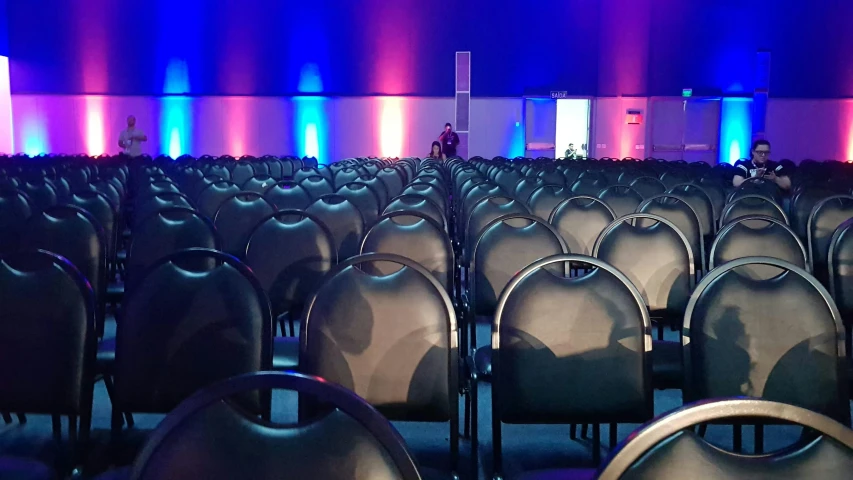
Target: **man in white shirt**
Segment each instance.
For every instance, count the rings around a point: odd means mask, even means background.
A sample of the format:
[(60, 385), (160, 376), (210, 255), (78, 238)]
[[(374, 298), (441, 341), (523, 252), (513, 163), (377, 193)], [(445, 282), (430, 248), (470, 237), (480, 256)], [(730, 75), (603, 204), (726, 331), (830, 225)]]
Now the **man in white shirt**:
[(147, 142), (147, 137), (142, 131), (135, 128), (136, 122), (136, 118), (132, 115), (127, 118), (128, 128), (121, 132), (118, 144), (123, 149), (123, 153), (132, 157), (136, 157), (142, 155), (141, 142)]

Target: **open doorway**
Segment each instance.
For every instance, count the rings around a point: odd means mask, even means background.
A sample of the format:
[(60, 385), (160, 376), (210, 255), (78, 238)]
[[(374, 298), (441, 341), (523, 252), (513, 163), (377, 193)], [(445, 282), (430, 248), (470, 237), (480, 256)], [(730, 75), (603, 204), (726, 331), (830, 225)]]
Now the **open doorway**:
[(525, 156), (534, 158), (539, 157), (558, 158), (566, 156), (571, 144), (575, 157), (587, 156), (589, 148), (590, 110), (591, 101), (587, 98), (570, 98), (562, 99), (540, 98), (531, 98), (527, 97), (524, 106), (525, 142)]
[(558, 99), (556, 107), (556, 157), (572, 156), (576, 158), (587, 157), (589, 149), (590, 99)]

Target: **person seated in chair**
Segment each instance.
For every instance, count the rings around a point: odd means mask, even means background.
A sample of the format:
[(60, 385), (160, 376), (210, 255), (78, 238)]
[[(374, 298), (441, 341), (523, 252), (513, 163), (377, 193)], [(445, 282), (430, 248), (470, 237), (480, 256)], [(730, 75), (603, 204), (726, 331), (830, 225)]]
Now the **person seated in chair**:
[(431, 151), (427, 158), (446, 160), (446, 155), (442, 152), (441, 143), (435, 140), (432, 144)]
[(748, 178), (760, 177), (772, 181), (782, 190), (787, 191), (791, 188), (791, 183), (790, 174), (787, 168), (770, 160), (771, 146), (770, 142), (766, 140), (760, 139), (754, 141), (751, 150), (751, 158), (748, 160), (743, 160), (739, 161), (735, 164), (736, 172), (733, 178), (733, 186), (738, 187)]

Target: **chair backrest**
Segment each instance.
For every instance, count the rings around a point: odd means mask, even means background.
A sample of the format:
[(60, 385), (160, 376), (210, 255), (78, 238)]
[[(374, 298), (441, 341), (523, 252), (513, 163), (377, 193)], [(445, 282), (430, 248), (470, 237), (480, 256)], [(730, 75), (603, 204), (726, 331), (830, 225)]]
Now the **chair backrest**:
[(537, 260), (554, 255), (570, 253), (568, 248), (556, 229), (538, 217), (527, 214), (509, 214), (494, 219), (482, 229), (471, 253), (471, 270), (469, 274), (469, 290), (472, 296), (473, 311), (475, 315), (493, 315), (499, 296), (514, 274)]
[(122, 307), (122, 315), (116, 331), (116, 358), (114, 367), (115, 393), (112, 398), (115, 408), (121, 411), (160, 413), (168, 412), (198, 389), (232, 376), (272, 368), (272, 338), (273, 326), (269, 303), (261, 285), (249, 269), (235, 258), (224, 253), (205, 249), (189, 249), (164, 257), (149, 268), (131, 291), (127, 292)]
[(801, 239), (806, 240), (808, 235), (808, 221), (812, 210), (817, 203), (824, 199), (835, 195), (835, 192), (827, 188), (807, 187), (793, 194), (790, 206), (790, 219), (792, 228), (797, 232)]
[[(382, 216), (366, 233), (361, 246), (360, 254), (373, 253), (384, 253), (395, 254), (416, 261), (434, 276), (449, 293), (453, 293), (454, 257), (451, 242), (443, 226), (431, 218), (421, 213), (406, 211), (397, 211)], [(387, 275), (397, 269), (390, 264), (377, 263), (365, 265), (376, 268), (376, 274)], [(373, 269), (367, 272), (374, 273)]]
[(304, 178), (298, 181), (299, 185), (306, 189), (312, 198), (312, 199), (316, 199), (324, 195), (334, 193), (334, 188), (331, 181), (320, 175), (313, 175)]
[(276, 184), (276, 180), (272, 176), (264, 174), (265, 175), (256, 175), (250, 178), (242, 185), (241, 189), (244, 191), (252, 191), (264, 195), (269, 188)]
[(39, 249), (55, 253), (70, 261), (90, 283), (99, 307), (98, 318), (103, 319), (102, 301), (104, 300), (106, 285), (106, 251), (103, 229), (95, 218), (88, 212), (78, 207), (70, 205), (57, 205), (32, 216), (25, 225), (21, 239), (21, 245), (29, 249)]
[(30, 199), (31, 207), (34, 213), (44, 210), (58, 203), (58, 194), (54, 185), (47, 178), (38, 178), (22, 182), (17, 188), (27, 194)]
[(139, 186), (136, 192), (136, 198), (143, 199), (159, 193), (180, 193), (180, 188), (175, 183), (170, 180), (156, 180), (154, 181), (146, 182)]
[(367, 227), (372, 226), (380, 215), (380, 209), (382, 204), (377, 193), (369, 186), (363, 183), (357, 182), (350, 182), (338, 188), (336, 194), (345, 198), (358, 208)]
[[(655, 317), (675, 318), (683, 314), (694, 284), (695, 263), (691, 246), (688, 240), (675, 224), (661, 216), (643, 213), (638, 213), (625, 216), (615, 220), (600, 233), (593, 250), (593, 255), (618, 269), (627, 276), (638, 289)], [(657, 222), (648, 226), (634, 225), (632, 220), (642, 220), (646, 223)]]
[[(129, 477), (133, 480), (175, 480), (189, 478), (203, 478), (211, 480), (242, 478), (270, 480), (286, 477), (338, 480), (421, 480), (416, 463), (398, 432), (380, 413), (356, 395), (342, 387), (315, 377), (288, 372), (260, 372), (230, 379), (204, 389), (183, 402), (161, 422), (148, 439), (135, 461)], [(328, 415), (304, 421), (297, 425), (271, 424), (248, 415), (233, 406), (229, 399), (260, 390), (277, 390), (290, 391), (328, 405), (333, 409)]]
[(97, 221), (99, 225), (103, 230), (104, 245), (108, 259), (113, 259), (115, 247), (117, 211), (116, 207), (108, 198), (105, 194), (91, 190), (81, 190), (70, 195), (66, 203), (81, 208), (91, 214)]
[(761, 177), (752, 177), (746, 179), (739, 187), (729, 193), (726, 199), (726, 203), (730, 203), (743, 196), (752, 195), (758, 195), (770, 198), (776, 203), (782, 205), (782, 196), (779, 188), (776, 183), (768, 179)]
[(33, 210), (28, 197), (24, 192), (13, 189), (0, 189), (0, 253), (11, 252), (18, 250), (21, 231), (26, 222), (32, 214)]
[(366, 227), (362, 215), (357, 207), (344, 197), (337, 195), (324, 195), (311, 204), (305, 211), (315, 215), (326, 225), (333, 236), (339, 261), (357, 255)]
[(151, 195), (145, 198), (137, 200), (133, 213), (132, 226), (134, 230), (140, 221), (155, 212), (167, 208), (176, 207), (195, 208), (194, 204), (189, 197), (184, 194), (175, 192), (163, 192)]
[[(790, 227), (780, 220), (765, 216), (755, 215), (738, 218), (724, 227), (717, 235), (711, 247), (709, 269), (739, 258), (757, 256), (766, 256), (786, 261), (804, 269), (809, 269), (805, 246)], [(778, 275), (778, 270), (772, 267), (755, 266), (750, 273), (757, 276), (767, 275), (772, 276)]]
[(597, 238), (600, 234), (616, 217), (615, 212), (603, 201), (594, 197), (581, 195), (571, 197), (559, 203), (553, 210), (548, 222), (556, 228), (566, 243), (570, 252), (585, 255), (591, 255)]
[[(502, 195), (506, 193), (500, 188), (502, 187), (490, 182), (488, 183), (481, 183), (473, 186), (462, 198), (460, 205), (460, 209), (457, 214), (463, 222), (467, 220), (468, 216), (475, 205), (484, 198), (495, 195)], [(463, 229), (466, 228), (464, 222), (460, 227)]]
[(97, 348), (96, 313), (94, 295), (86, 280), (70, 262), (56, 254), (41, 250), (0, 255), (0, 360), (5, 367), (0, 370), (0, 411), (4, 411), (79, 415), (91, 408), (95, 356)]
[(565, 175), (559, 170), (555, 169), (547, 169), (539, 172), (537, 177), (543, 180), (544, 184), (558, 185), (562, 187), (565, 187), (567, 183), (567, 179)]
[(217, 181), (205, 187), (200, 193), (196, 201), (196, 205), (200, 213), (209, 218), (213, 219), (220, 206), (225, 200), (241, 191), (238, 185), (229, 181)]
[[(651, 325), (648, 311), (639, 292), (620, 271), (600, 260), (582, 255), (556, 255), (536, 261), (514, 276), (501, 295), (492, 325), (493, 415), (506, 423), (572, 423), (643, 422), (653, 417), (653, 393), (651, 381)], [(572, 262), (591, 265), (593, 269), (579, 278), (556, 275), (545, 267), (563, 266)]]
[(210, 219), (191, 209), (182, 207), (171, 207), (153, 213), (141, 221), (133, 233), (128, 251), (125, 284), (126, 292), (132, 289), (135, 282), (140, 279), (145, 271), (161, 259), (183, 250), (193, 248), (203, 248), (217, 250), (221, 248), (219, 237)]
[[(379, 202), (379, 209), (380, 211), (385, 208), (389, 201), (392, 197), (389, 193), (388, 188), (384, 181), (380, 178), (373, 174), (369, 175), (362, 175), (355, 181), (369, 187), (376, 195), (377, 199)], [(394, 196), (396, 196), (395, 192)]]
[[(300, 337), (300, 369), (305, 373), (318, 376), (347, 388), (363, 398), (391, 420), (450, 421), (452, 436), (458, 425), (458, 377), (457, 325), (450, 298), (440, 283), (423, 267), (413, 260), (390, 254), (366, 254), (349, 259), (332, 270), (309, 302)], [(367, 273), (363, 265), (378, 262), (394, 263), (399, 267), (396, 272), (383, 276)]]
[(269, 298), (274, 317), (290, 312), (292, 319), (300, 318), (304, 304), (319, 284), (324, 276), (337, 262), (337, 253), (331, 232), (317, 216), (297, 210), (284, 210), (271, 214), (259, 222), (250, 234), (244, 257), (246, 262), (262, 285)]
[(317, 168), (306, 166), (294, 170), (291, 176), (294, 182), (300, 183), (303, 179), (314, 176), (318, 176), (323, 177)]
[(583, 195), (596, 196), (602, 189), (608, 186), (606, 180), (603, 176), (599, 177), (597, 174), (584, 177), (580, 177), (569, 187), (574, 196)]
[(337, 188), (339, 188), (347, 184), (356, 180), (363, 172), (356, 168), (345, 167), (335, 173), (333, 185)]
[(663, 194), (667, 190), (665, 185), (657, 178), (649, 176), (642, 176), (635, 179), (629, 184), (632, 188), (645, 198), (650, 198), (657, 195)]
[(394, 198), (402, 193), (405, 183), (405, 175), (399, 169), (392, 166), (387, 166), (379, 170), (376, 174), (377, 179), (381, 180), (386, 186), (389, 198)]
[(513, 214), (529, 214), (530, 212), (524, 203), (510, 197), (502, 195), (492, 195), (481, 199), (476, 203), (472, 207), (465, 222), (465, 232), (464, 241), (466, 255), (464, 260), (467, 264), (473, 258), (471, 254), (474, 244), (478, 240), (480, 232), (495, 219), (504, 215)]
[(231, 181), (238, 185), (244, 185), (248, 180), (256, 175), (254, 167), (249, 161), (238, 161), (229, 165), (229, 169), (231, 173)]
[(537, 189), (547, 184), (543, 179), (536, 177), (525, 177), (518, 180), (517, 184), (508, 189), (504, 188), (507, 192), (511, 192), (513, 197), (521, 202), (526, 204), (531, 194)]
[(384, 210), (383, 215), (399, 211), (419, 213), (428, 217), (440, 224), (445, 231), (448, 229), (447, 219), (440, 206), (428, 198), (418, 195), (407, 194), (398, 196), (392, 199)]
[(853, 195), (835, 195), (819, 201), (813, 208), (808, 221), (807, 239), (811, 269), (815, 276), (823, 282), (828, 282), (827, 259), (830, 242), (835, 230), (844, 222), (853, 216)]
[(628, 186), (620, 185), (612, 185), (603, 189), (598, 193), (597, 197), (606, 203), (614, 212), (617, 218), (634, 212), (644, 199), (640, 194)]
[[(685, 478), (686, 471), (694, 478), (756, 479), (788, 480), (810, 478), (833, 480), (848, 479), (853, 465), (853, 431), (832, 419), (818, 413), (792, 405), (755, 399), (737, 398), (698, 402), (665, 414), (634, 433), (614, 451), (597, 473), (596, 480), (679, 480)], [(730, 452), (712, 445), (693, 431), (693, 427), (704, 424), (723, 423), (741, 424), (755, 421), (799, 425), (807, 431), (818, 433), (817, 438), (768, 454), (748, 455)]]
[[(840, 225), (835, 231), (831, 240), (828, 255), (828, 262), (829, 290), (839, 310), (848, 332), (846, 338), (850, 338), (850, 328), (853, 324), (853, 233), (853, 219), (849, 219)], [(848, 356), (851, 345), (847, 344)]]
[(434, 184), (419, 182), (416, 181), (406, 186), (403, 191), (403, 194), (410, 194), (419, 195), (428, 198), (441, 207), (443, 211), (447, 211), (447, 206), (448, 200), (446, 191), (441, 187)]
[(534, 190), (530, 195), (527, 203), (531, 213), (543, 219), (548, 220), (555, 207), (561, 202), (571, 196), (567, 188), (563, 186), (552, 184), (546, 184)]
[[(699, 284), (691, 296), (684, 316), (683, 337), (685, 376), (684, 396), (686, 400), (743, 395), (798, 405), (849, 423), (850, 412), (847, 393), (847, 366), (844, 351), (844, 329), (838, 310), (825, 288), (804, 270), (786, 262), (768, 257), (746, 257), (729, 262), (710, 272)], [(742, 267), (758, 264), (776, 267), (779, 273), (771, 279), (754, 279), (741, 273)]]
[(697, 185), (688, 183), (677, 185), (669, 189), (667, 193), (674, 195), (688, 203), (697, 215), (703, 234), (707, 237), (712, 237), (717, 232), (713, 202), (704, 188)]
[[(637, 208), (636, 213), (647, 213), (660, 216), (670, 221), (683, 233), (690, 243), (697, 269), (705, 272), (705, 236), (706, 232), (702, 229), (699, 217), (687, 201), (674, 194), (662, 194), (644, 200)], [(649, 222), (643, 219), (637, 219), (638, 226), (646, 226), (654, 222)]]
[(719, 223), (721, 229), (730, 222), (742, 217), (752, 215), (758, 215), (769, 216), (780, 220), (787, 224), (789, 223), (788, 218), (781, 206), (771, 198), (763, 195), (753, 194), (737, 196), (733, 201), (725, 205), (721, 213)]
[(263, 196), (279, 210), (286, 210), (293, 209), (302, 210), (306, 208), (311, 204), (313, 200), (307, 189), (297, 183), (287, 180), (283, 180), (268, 188)]
[(253, 228), (263, 219), (276, 211), (276, 207), (260, 194), (255, 192), (239, 192), (225, 199), (221, 204), (214, 217), (213, 222), (222, 241), (221, 250), (240, 259), (245, 252), (246, 243)]

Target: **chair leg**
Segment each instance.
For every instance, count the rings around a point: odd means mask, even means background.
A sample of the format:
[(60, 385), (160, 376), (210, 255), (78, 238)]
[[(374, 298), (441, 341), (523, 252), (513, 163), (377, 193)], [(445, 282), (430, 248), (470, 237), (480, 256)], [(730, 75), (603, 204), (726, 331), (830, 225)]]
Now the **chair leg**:
[(61, 417), (58, 415), (52, 415), (52, 428), (54, 439), (58, 441), (61, 440), (62, 431), (61, 422)]
[(69, 438), (73, 446), (77, 442), (78, 436), (78, 417), (75, 415), (70, 415), (68, 418), (68, 424)]
[(764, 424), (755, 424), (754, 447), (754, 454), (762, 454), (764, 450)]
[(498, 479), (503, 478), (502, 449), (502, 438), (501, 423), (499, 417), (493, 412), (492, 417), (493, 447), (493, 478)]
[(471, 433), (471, 425), (477, 420), (472, 418), (472, 403), (471, 394), (470, 390), (463, 394), (464, 398), (464, 404), (463, 408), (464, 410), (463, 423), (464, 421), (462, 437), (469, 440)]
[[(479, 412), (478, 405), (478, 398), (477, 385), (476, 381), (472, 379), (469, 394), (471, 406), (470, 429), (471, 457), (470, 476), (476, 476), (478, 471), (478, 446), (479, 442), (478, 417)], [(456, 456), (454, 467), (458, 462), (458, 437), (456, 440), (456, 448), (451, 442), (451, 453)], [(451, 435), (458, 434), (458, 426), (451, 431)]]
[(704, 438), (707, 432), (707, 429), (708, 425), (703, 423), (698, 426), (698, 435), (703, 438)]
[(577, 425), (575, 424), (571, 424), (570, 427), (570, 437), (572, 440), (576, 440), (577, 438)]
[(738, 424), (733, 426), (733, 451), (736, 453), (741, 453), (743, 449), (742, 448), (742, 426)]
[(659, 320), (657, 325), (658, 329), (658, 340), (663, 342), (664, 338), (664, 327), (663, 325)]
[(586, 424), (582, 424), (581, 431), (581, 438), (587, 438), (588, 430), (588, 425)]
[(12, 423), (12, 415), (7, 412), (3, 412), (2, 415), (2, 417), (4, 421), (7, 425)]
[(124, 415), (125, 420), (127, 424), (128, 428), (133, 428), (135, 424), (133, 417), (131, 413), (132, 412), (125, 412)]
[(609, 433), (609, 447), (611, 451), (616, 447), (617, 443), (618, 429), (618, 423), (611, 423)]
[(21, 425), (23, 425), (27, 423), (27, 419), (26, 415), (22, 413), (18, 413), (17, 416), (18, 420)]
[(601, 447), (600, 428), (600, 424), (592, 424), (592, 452), (593, 462), (597, 467), (601, 461)]

